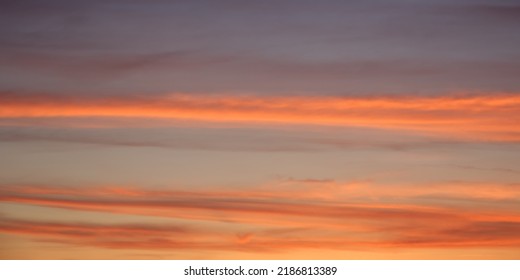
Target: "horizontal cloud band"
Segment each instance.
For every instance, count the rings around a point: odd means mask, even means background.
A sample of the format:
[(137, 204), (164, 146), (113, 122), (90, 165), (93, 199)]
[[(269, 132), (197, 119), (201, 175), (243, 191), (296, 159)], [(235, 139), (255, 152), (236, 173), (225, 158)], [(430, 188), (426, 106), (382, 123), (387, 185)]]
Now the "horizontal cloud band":
[[(352, 183), (345, 185), (330, 181), (302, 180), (296, 181), (290, 180), (278, 185), (246, 190), (200, 190), (194, 191), (166, 190), (120, 187), (96, 187), (82, 188), (39, 186), (4, 186), (0, 194), (0, 202), (58, 208), (72, 210), (175, 218), (187, 221), (197, 220), (197, 228), (176, 224), (159, 225), (155, 224), (111, 225), (82, 223), (4, 220), (0, 225), (0, 232), (44, 238), (57, 242), (118, 249), (186, 249), (242, 251), (283, 251), (296, 249), (313, 248), (346, 250), (351, 249), (397, 248), (488, 247), (520, 247), (520, 239), (517, 234), (520, 227), (520, 214), (517, 201), (520, 195), (517, 185), (498, 185), (458, 184), (431, 186), (399, 187)], [(451, 199), (466, 199), (474, 202), (463, 207), (444, 204)], [(248, 225), (249, 231), (244, 233), (229, 224)], [(422, 199), (439, 199), (436, 203), (425, 205), (418, 200)], [(480, 207), (478, 201), (485, 201), (489, 207)], [(215, 226), (215, 223), (226, 223), (225, 227)]]
[(187, 120), (191, 121), (232, 123), (248, 126), (259, 124), (287, 124), (349, 126), (407, 130), (421, 133), (459, 138), (492, 141), (520, 141), (520, 95), (495, 94), (472, 96), (401, 97), (318, 97), (314, 96), (274, 97), (216, 95), (189, 95), (177, 94), (158, 97), (113, 97), (77, 98), (42, 95), (24, 96), (3, 94), (0, 98), (0, 118), (75, 118), (96, 117), (134, 120), (138, 118), (152, 120)]

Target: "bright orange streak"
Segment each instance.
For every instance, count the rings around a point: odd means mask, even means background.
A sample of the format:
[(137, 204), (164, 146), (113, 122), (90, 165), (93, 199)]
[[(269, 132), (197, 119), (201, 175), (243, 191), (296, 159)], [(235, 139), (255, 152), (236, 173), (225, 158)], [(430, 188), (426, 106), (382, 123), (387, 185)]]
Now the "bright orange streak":
[[(298, 190), (284, 188), (279, 185), (248, 190), (199, 190), (191, 191), (142, 189), (121, 187), (91, 187), (85, 188), (4, 186), (0, 192), (0, 202), (4, 202), (87, 211), (169, 217), (200, 221), (201, 228), (193, 228), (177, 225), (114, 225), (5, 220), (0, 220), (0, 233), (27, 236), (36, 240), (43, 239), (53, 242), (99, 248), (159, 250), (172, 249), (258, 252), (283, 252), (306, 249), (331, 250), (377, 250), (423, 248), (448, 248), (519, 247), (520, 214), (516, 205), (499, 208), (475, 206), (458, 207), (441, 205), (422, 206), (414, 199), (431, 195), (441, 198), (483, 199), (497, 206), (505, 200), (517, 199), (519, 194), (516, 185), (457, 184), (434, 186), (415, 186), (415, 192), (412, 187), (359, 185), (352, 188), (330, 181), (295, 180), (286, 183), (298, 185)], [(242, 232), (233, 227), (213, 227), (205, 222), (231, 222), (248, 226), (248, 232)], [(320, 191), (332, 192), (331, 196), (317, 198), (313, 195)], [(356, 200), (376, 196), (374, 201)], [(397, 196), (406, 201), (393, 201)], [(395, 195), (390, 188), (404, 195)]]
[(190, 96), (177, 94), (158, 98), (104, 98), (78, 99), (34, 96), (30, 97), (0, 97), (0, 118), (91, 117), (170, 119), (212, 122), (229, 122), (250, 125), (256, 123), (305, 124), (316, 125), (355, 126), (410, 130), (425, 133), (430, 133), (481, 140), (512, 141), (520, 141), (520, 95), (492, 95), (461, 97), (448, 96), (436, 97), (259, 97), (221, 96)]

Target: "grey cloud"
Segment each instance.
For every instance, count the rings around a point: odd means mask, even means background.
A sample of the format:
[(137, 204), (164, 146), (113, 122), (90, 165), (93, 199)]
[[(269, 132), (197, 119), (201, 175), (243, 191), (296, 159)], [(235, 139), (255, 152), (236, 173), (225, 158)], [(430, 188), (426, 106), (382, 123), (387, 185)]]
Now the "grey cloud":
[[(4, 127), (0, 129), (0, 141), (9, 142), (53, 142), (130, 147), (150, 147), (170, 149), (214, 150), (233, 151), (291, 152), (310, 152), (361, 149), (380, 149), (402, 151), (421, 149), (452, 148), (462, 145), (468, 146), (468, 142), (463, 142), (408, 135), (396, 132), (383, 132), (367, 129), (343, 129), (333, 132), (331, 128), (327, 134), (319, 137), (319, 131), (290, 129), (285, 131), (282, 127), (278, 129), (228, 128), (187, 128), (168, 126), (168, 132), (150, 128), (129, 128), (123, 129), (107, 128), (89, 129), (45, 127), (36, 128), (29, 126), (14, 128)], [(29, 120), (24, 120), (29, 125), (36, 125)], [(42, 123), (40, 119), (37, 123), (40, 127)], [(106, 124), (108, 120), (98, 120)], [(86, 122), (92, 124), (92, 118)]]

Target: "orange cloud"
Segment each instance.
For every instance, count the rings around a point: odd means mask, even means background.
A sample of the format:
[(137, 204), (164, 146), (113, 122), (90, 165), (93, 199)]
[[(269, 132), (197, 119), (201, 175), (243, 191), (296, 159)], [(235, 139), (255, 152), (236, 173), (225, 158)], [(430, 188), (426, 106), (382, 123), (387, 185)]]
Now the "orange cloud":
[[(518, 186), (511, 185), (497, 186), (481, 184), (461, 184), (404, 187), (384, 186), (357, 183), (349, 184), (342, 184), (326, 181), (319, 183), (312, 181), (309, 186), (302, 183), (295, 185), (276, 185), (247, 190), (200, 190), (196, 191), (150, 190), (118, 187), (104, 188), (20, 187), (4, 187), (0, 194), (0, 201), (5, 202), (53, 207), (75, 210), (168, 217), (206, 221), (232, 222), (260, 226), (289, 226), (302, 228), (313, 227), (347, 230), (361, 232), (367, 231), (367, 223), (383, 227), (404, 222), (420, 226), (451, 223), (458, 224), (469, 222), (520, 222), (520, 209), (512, 202), (519, 198)], [(486, 202), (489, 207), (471, 206), (480, 202)], [(445, 203), (451, 200), (458, 203)], [(319, 192), (328, 194), (319, 196)]]
[(179, 227), (139, 224), (104, 225), (99, 224), (47, 222), (9, 219), (0, 222), (0, 233), (18, 235), (37, 241), (58, 243), (79, 246), (126, 250), (141, 250), (162, 251), (166, 250), (231, 251), (247, 252), (253, 255), (260, 252), (269, 252), (273, 253), (307, 249), (330, 250), (352, 250), (381, 251), (398, 248), (402, 249), (423, 248), (468, 248), (497, 247), (520, 247), (520, 238), (517, 233), (520, 228), (520, 222), (476, 222), (442, 228), (437, 225), (426, 227), (409, 226), (380, 228), (373, 227), (370, 234), (356, 235), (348, 231), (320, 229), (319, 233), (301, 230), (294, 234), (284, 234), (279, 230), (257, 230), (256, 233), (233, 234), (233, 230), (200, 230), (184, 229)]
[[(141, 215), (146, 222), (146, 216), (171, 217), (186, 221), (197, 221), (197, 227), (174, 224), (108, 224), (34, 221), (0, 218), (0, 233), (21, 236), (34, 241), (54, 242), (68, 245), (121, 250), (147, 250), (151, 251), (180, 250), (278, 254), (298, 250), (360, 250), (377, 251), (419, 248), (520, 248), (520, 208), (513, 202), (507, 208), (504, 204), (518, 199), (518, 186), (459, 183), (417, 186), (380, 186), (365, 182), (344, 183), (322, 179), (290, 179), (254, 188), (238, 190), (229, 189), (195, 190), (190, 191), (120, 187), (100, 187), (2, 186), (0, 193), (0, 202), (67, 209), (67, 211), (90, 211), (107, 213)], [(445, 200), (455, 199), (460, 205), (446, 204)], [(438, 198), (432, 203), (424, 203), (423, 198)], [(482, 206), (478, 201), (485, 202), (487, 206)], [(319, 196), (319, 192), (329, 194)], [(468, 203), (459, 203), (465, 199)]]
[[(170, 217), (210, 221), (223, 221), (262, 225), (277, 225), (312, 226), (356, 228), (354, 221), (373, 220), (378, 221), (407, 219), (419, 222), (425, 222), (433, 220), (457, 220), (463, 217), (459, 214), (451, 214), (448, 209), (429, 209), (425, 207), (406, 205), (401, 206), (393, 205), (359, 205), (303, 202), (287, 200), (281, 201), (274, 199), (264, 199), (256, 197), (244, 198), (230, 196), (205, 198), (203, 194), (199, 197), (193, 196), (165, 196), (132, 198), (115, 195), (109, 196), (92, 196), (88, 194), (71, 197), (59, 197), (11, 193), (1, 195), (0, 201), (60, 208), (75, 210)], [(346, 222), (338, 225), (337, 220), (343, 220)]]
[(314, 97), (305, 96), (287, 97), (268, 97), (208, 95), (203, 96), (175, 94), (155, 98), (123, 97), (73, 98), (40, 95), (36, 96), (1, 96), (0, 118), (74, 118), (97, 117), (123, 119), (181, 120), (234, 123), (244, 125), (252, 125), (261, 123), (317, 125), (352, 126), (416, 131), (422, 133), (480, 140), (501, 141), (520, 141), (520, 113), (520, 95), (494, 94), (474, 96), (404, 97)]

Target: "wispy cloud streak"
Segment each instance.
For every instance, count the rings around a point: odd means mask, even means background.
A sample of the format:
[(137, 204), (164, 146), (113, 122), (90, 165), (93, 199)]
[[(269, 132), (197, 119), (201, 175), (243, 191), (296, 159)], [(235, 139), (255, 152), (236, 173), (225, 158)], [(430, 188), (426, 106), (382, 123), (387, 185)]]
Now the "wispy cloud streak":
[(123, 119), (174, 120), (232, 123), (248, 126), (259, 124), (290, 124), (348, 126), (406, 130), (426, 134), (446, 136), (463, 139), (499, 141), (519, 141), (520, 137), (518, 112), (520, 112), (520, 95), (499, 95), (420, 97), (281, 97), (225, 96), (220, 95), (202, 96), (174, 94), (155, 98), (128, 97), (124, 98), (110, 97), (100, 98), (68, 98), (42, 95), (34, 96), (2, 95), (0, 99), (3, 105), (0, 109), (0, 118), (88, 118), (97, 117)]
[[(167, 217), (188, 220), (196, 220), (203, 229), (193, 229), (181, 226), (113, 225), (100, 225), (4, 220), (0, 226), (1, 232), (57, 242), (118, 249), (143, 249), (154, 250), (178, 248), (205, 250), (244, 251), (282, 251), (311, 248), (348, 250), (352, 249), (371, 250), (377, 248), (400, 248), (487, 247), (520, 246), (520, 239), (516, 233), (520, 227), (520, 210), (515, 202), (519, 200), (518, 186), (510, 185), (454, 184), (408, 187), (376, 186), (364, 183), (341, 184), (331, 180), (306, 179), (298, 180), (293, 179), (283, 181), (278, 184), (243, 190), (231, 190), (219, 189), (193, 191), (171, 190), (156, 190), (122, 187), (93, 187), (85, 188), (4, 186), (0, 195), (1, 202), (85, 211)], [(466, 205), (453, 206), (442, 203), (424, 204), (419, 199), (435, 196), (446, 199), (463, 198), (473, 202)], [(246, 225), (253, 229), (245, 233), (231, 226), (212, 228), (209, 223)], [(491, 207), (477, 207), (475, 202), (484, 200), (491, 203)], [(506, 206), (497, 207), (505, 202), (513, 202)], [(129, 233), (118, 239), (125, 232)]]

